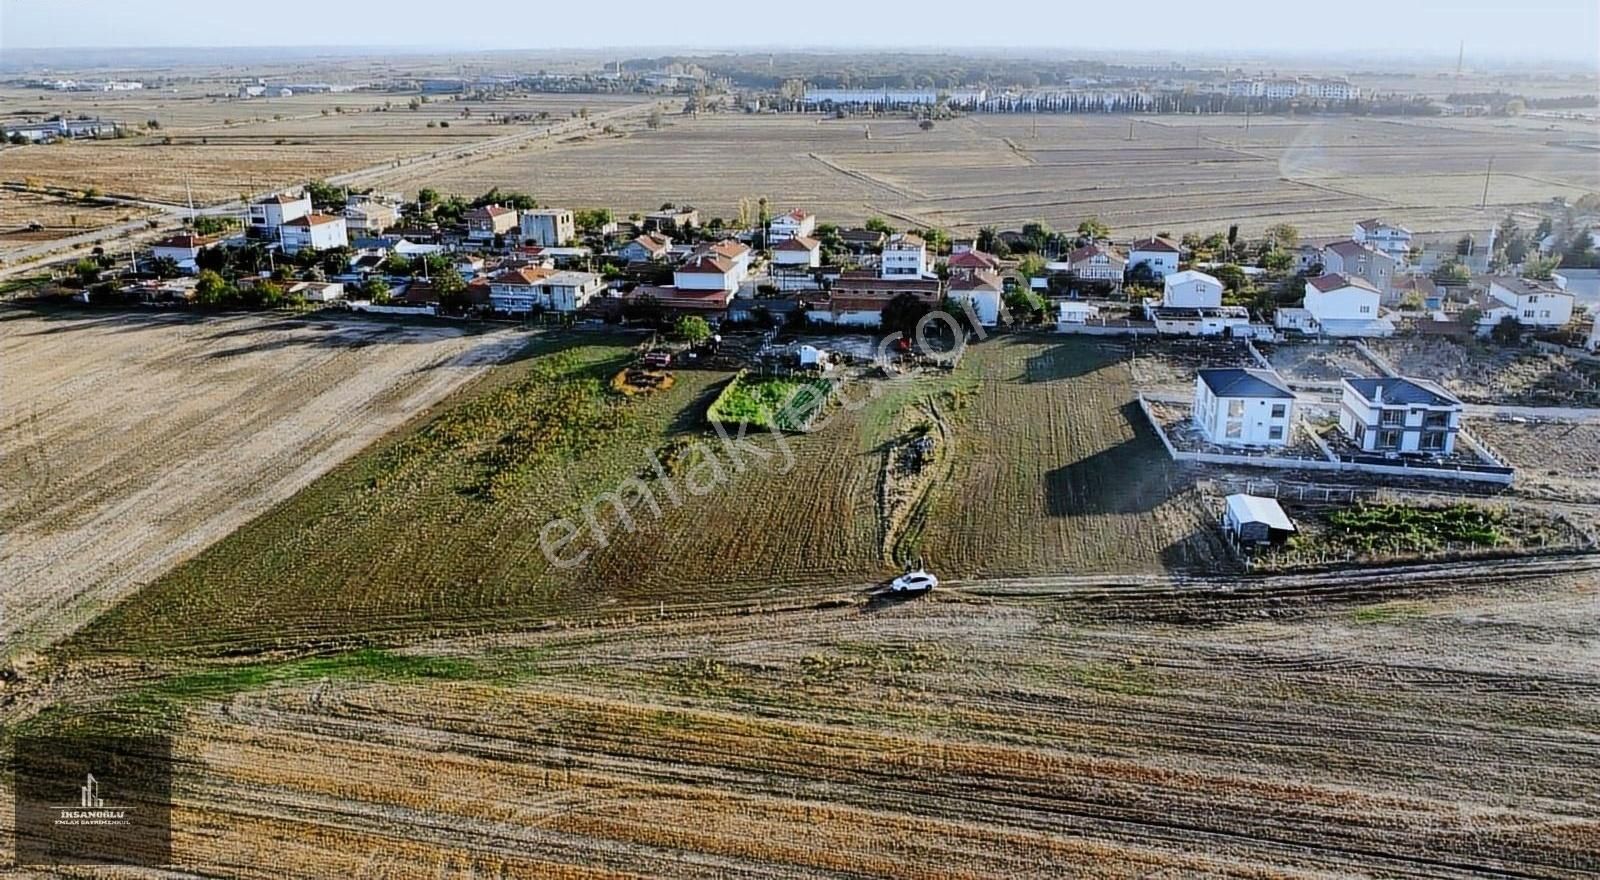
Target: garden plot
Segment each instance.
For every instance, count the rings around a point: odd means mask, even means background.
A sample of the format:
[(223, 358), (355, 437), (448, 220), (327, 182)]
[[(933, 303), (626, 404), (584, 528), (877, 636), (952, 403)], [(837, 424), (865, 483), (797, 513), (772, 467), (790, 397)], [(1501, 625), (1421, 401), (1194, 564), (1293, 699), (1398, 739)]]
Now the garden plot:
[(1259, 364), (1251, 354), (1243, 341), (1160, 337), (1144, 339), (1131, 336), (1129, 365), (1134, 381), (1141, 389), (1193, 394), (1198, 370), (1212, 368), (1260, 368)]
[(1256, 345), (1273, 367), (1290, 382), (1338, 383), (1341, 379), (1368, 378), (1382, 375), (1372, 362), (1352, 346), (1340, 343), (1322, 344), (1262, 344)]
[(1521, 491), (1538, 496), (1585, 502), (1600, 501), (1600, 424), (1521, 419), (1517, 421), (1488, 419), (1471, 419), (1466, 426), (1473, 435), (1481, 439), (1499, 456), (1518, 469), (1517, 484)]

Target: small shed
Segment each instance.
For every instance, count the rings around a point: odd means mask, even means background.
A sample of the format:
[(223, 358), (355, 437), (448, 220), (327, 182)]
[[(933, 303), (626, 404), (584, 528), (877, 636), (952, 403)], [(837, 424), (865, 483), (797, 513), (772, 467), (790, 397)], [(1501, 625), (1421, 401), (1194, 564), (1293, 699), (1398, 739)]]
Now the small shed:
[(1260, 545), (1280, 542), (1296, 531), (1296, 526), (1274, 499), (1239, 493), (1227, 496), (1223, 524), (1231, 539), (1241, 545)]
[(800, 345), (797, 350), (797, 355), (798, 363), (803, 366), (815, 366), (824, 361), (826, 357), (826, 352), (820, 348), (810, 345)]

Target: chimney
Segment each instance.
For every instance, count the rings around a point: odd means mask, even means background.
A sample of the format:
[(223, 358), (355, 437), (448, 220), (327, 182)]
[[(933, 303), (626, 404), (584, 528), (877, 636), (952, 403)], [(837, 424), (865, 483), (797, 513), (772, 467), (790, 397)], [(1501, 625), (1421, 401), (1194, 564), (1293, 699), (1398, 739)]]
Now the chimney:
[(1373, 402), (1376, 404), (1381, 406), (1383, 401), (1383, 386), (1379, 384), (1375, 386)]

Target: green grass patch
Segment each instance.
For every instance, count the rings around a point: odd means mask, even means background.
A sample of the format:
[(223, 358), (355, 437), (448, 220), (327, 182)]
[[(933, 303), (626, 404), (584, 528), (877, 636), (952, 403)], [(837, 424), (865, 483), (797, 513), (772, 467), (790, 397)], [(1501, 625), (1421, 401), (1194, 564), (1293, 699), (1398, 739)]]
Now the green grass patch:
[(1351, 615), (1353, 621), (1362, 624), (1380, 624), (1397, 622), (1418, 617), (1423, 614), (1424, 608), (1420, 603), (1409, 601), (1392, 601), (1361, 607), (1354, 610)]
[(833, 390), (833, 384), (830, 380), (787, 377), (756, 377), (742, 371), (727, 385), (708, 410), (708, 419), (732, 427), (743, 425), (771, 430), (802, 431), (813, 416), (827, 401)]
[(1331, 540), (1342, 546), (1365, 553), (1380, 552), (1421, 552), (1437, 550), (1453, 544), (1492, 548), (1506, 540), (1499, 527), (1505, 516), (1502, 512), (1466, 504), (1438, 507), (1359, 503), (1351, 508), (1335, 511), (1328, 516)]

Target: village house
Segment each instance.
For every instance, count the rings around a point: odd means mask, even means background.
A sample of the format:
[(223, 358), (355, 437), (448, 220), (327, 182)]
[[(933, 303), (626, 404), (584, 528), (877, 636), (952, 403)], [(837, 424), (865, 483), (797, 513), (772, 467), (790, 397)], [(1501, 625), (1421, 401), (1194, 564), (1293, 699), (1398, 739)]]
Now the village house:
[(735, 262), (723, 256), (707, 254), (689, 260), (674, 271), (674, 285), (681, 291), (724, 291), (731, 294), (737, 291), (741, 280), (739, 270)]
[(736, 285), (743, 282), (749, 275), (752, 257), (752, 252), (749, 247), (733, 239), (724, 239), (713, 243), (704, 244), (694, 249), (690, 256), (691, 259), (707, 256), (720, 257), (730, 262), (735, 270), (734, 280)]
[(852, 228), (839, 231), (840, 238), (847, 250), (854, 254), (860, 255), (878, 252), (885, 244), (887, 237), (884, 232), (862, 228)]
[(1402, 264), (1387, 254), (1362, 243), (1348, 239), (1330, 243), (1322, 249), (1322, 261), (1325, 274), (1340, 274), (1347, 277), (1363, 279), (1387, 298), (1392, 298), (1394, 279)]
[(345, 294), (344, 284), (338, 282), (318, 281), (299, 281), (291, 284), (287, 287), (285, 292), (291, 296), (298, 295), (308, 302), (323, 303), (335, 301), (343, 298)]
[(769, 224), (768, 239), (769, 245), (780, 243), (799, 236), (813, 236), (816, 226), (816, 216), (800, 209), (794, 209), (771, 220)]
[(924, 239), (913, 233), (896, 233), (890, 237), (883, 248), (879, 274), (885, 279), (926, 278), (935, 275), (933, 265)]
[(904, 276), (888, 277), (869, 271), (849, 271), (841, 274), (832, 286), (827, 311), (814, 311), (807, 314), (810, 320), (845, 326), (880, 326), (882, 309), (895, 297), (902, 294), (911, 294), (930, 307), (937, 308), (944, 287), (937, 278), (924, 278)]
[(400, 215), (399, 207), (395, 202), (370, 194), (350, 194), (347, 198), (343, 213), (347, 229), (350, 233), (363, 236), (380, 234), (399, 223)]
[(694, 314), (710, 318), (725, 312), (733, 298), (733, 292), (728, 290), (686, 290), (673, 286), (640, 285), (623, 295), (626, 303), (637, 303), (644, 300), (653, 300), (672, 314)]
[(1068, 253), (1062, 261), (1069, 266), (1067, 270), (1080, 281), (1105, 282), (1120, 286), (1124, 278), (1127, 262), (1122, 256), (1110, 248), (1101, 244), (1093, 243), (1076, 249)]
[(285, 222), (279, 229), (280, 241), (285, 252), (293, 254), (305, 249), (325, 250), (349, 245), (343, 216), (309, 214)]
[(1277, 371), (1262, 369), (1199, 369), (1196, 380), (1193, 407), (1193, 421), (1209, 442), (1225, 446), (1284, 446), (1290, 442), (1294, 417), (1295, 395)]
[(948, 285), (948, 294), (951, 299), (969, 303), (979, 324), (989, 328), (998, 325), (1001, 308), (1003, 285), (1000, 276), (992, 270), (979, 269), (952, 277)]
[(1510, 276), (1496, 276), (1488, 279), (1488, 308), (1484, 310), (1478, 326), (1485, 332), (1508, 316), (1526, 328), (1562, 328), (1571, 321), (1574, 307), (1574, 297), (1551, 282)]
[(1339, 419), (1340, 430), (1362, 451), (1381, 454), (1408, 454), (1449, 455), (1454, 451), (1456, 436), (1461, 429), (1463, 406), (1461, 401), (1432, 381), (1385, 376), (1384, 378), (1343, 379)]
[(685, 207), (683, 208), (666, 208), (646, 214), (643, 219), (643, 231), (670, 234), (677, 234), (694, 229), (700, 225), (699, 215), (696, 209)]
[(805, 236), (797, 235), (786, 239), (772, 248), (772, 264), (776, 267), (810, 269), (818, 268), (821, 264), (821, 247), (817, 240)]
[(508, 314), (525, 314), (536, 310), (563, 313), (572, 313), (585, 307), (607, 288), (602, 277), (593, 273), (573, 271), (555, 271), (542, 267), (524, 266), (498, 272), (488, 277), (489, 306), (496, 311)]
[(1277, 313), (1277, 328), (1313, 335), (1336, 337), (1386, 337), (1394, 334), (1394, 323), (1381, 314), (1380, 292), (1364, 279), (1330, 274), (1307, 279), (1304, 298), (1301, 307), (1280, 308)]
[(178, 266), (179, 270), (187, 274), (198, 274), (197, 260), (202, 251), (215, 244), (218, 239), (196, 235), (191, 233), (183, 233), (157, 241), (152, 247), (152, 260), (170, 259)]
[(498, 237), (502, 237), (517, 229), (518, 213), (515, 209), (496, 204), (491, 204), (465, 212), (464, 219), (468, 230), (467, 237), (470, 242), (481, 244), (492, 242)]
[(281, 194), (270, 196), (248, 206), (247, 231), (254, 238), (275, 242), (280, 239), (279, 230), (286, 223), (312, 214), (312, 203), (309, 196), (302, 194), (293, 196)]
[(544, 247), (566, 247), (576, 235), (576, 231), (573, 213), (566, 209), (535, 209), (519, 212), (520, 236), (523, 243)]
[(1412, 241), (1412, 232), (1407, 228), (1387, 223), (1377, 218), (1372, 218), (1354, 223), (1352, 239), (1358, 243), (1365, 244), (1389, 256), (1399, 265), (1404, 266), (1409, 260)]
[(658, 261), (667, 259), (671, 252), (672, 240), (666, 236), (654, 233), (647, 233), (622, 246), (615, 255), (627, 263)]
[(969, 277), (981, 272), (998, 273), (1002, 267), (999, 259), (974, 247), (969, 247), (959, 251), (953, 251), (946, 264), (952, 278)]
[(1129, 274), (1139, 274), (1141, 265), (1147, 267), (1151, 279), (1161, 279), (1169, 274), (1177, 272), (1181, 253), (1180, 246), (1169, 239), (1160, 236), (1134, 241), (1130, 247), (1127, 264)]
[(1143, 302), (1146, 319), (1154, 322), (1158, 333), (1168, 335), (1247, 337), (1253, 335), (1248, 308), (1236, 305), (1222, 306), (1223, 284), (1215, 277), (1196, 270), (1187, 270), (1165, 275), (1163, 279), (1163, 295), (1160, 300), (1148, 299)]

